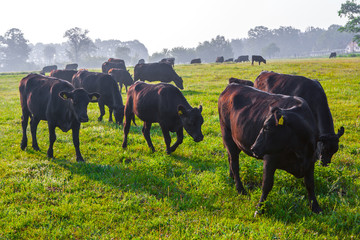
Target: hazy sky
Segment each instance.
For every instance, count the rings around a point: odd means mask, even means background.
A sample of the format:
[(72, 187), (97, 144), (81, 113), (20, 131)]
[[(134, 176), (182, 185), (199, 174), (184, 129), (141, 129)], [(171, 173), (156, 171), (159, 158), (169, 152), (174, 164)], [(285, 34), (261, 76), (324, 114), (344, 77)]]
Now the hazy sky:
[(247, 37), (248, 30), (257, 26), (263, 26), (273, 29), (282, 26), (291, 26), (303, 31), (310, 26), (318, 27), (326, 29), (332, 24), (344, 25), (347, 19), (338, 17), (337, 11), (346, 0), (221, 0), (131, 0), (127, 1), (117, 0), (92, 1), (76, 0), (51, 1), (46, 0), (8, 0), (1, 1), (0, 28), (0, 35), (4, 35), (11, 28), (19, 28), (30, 43), (60, 43), (67, 40), (63, 37), (66, 30), (75, 27), (89, 30), (89, 36), (94, 40), (98, 38), (102, 40), (116, 39), (126, 41), (137, 39), (145, 45), (151, 54), (164, 48), (170, 49), (177, 46), (190, 47), (196, 47), (199, 43), (222, 34), (227, 39), (242, 38)]

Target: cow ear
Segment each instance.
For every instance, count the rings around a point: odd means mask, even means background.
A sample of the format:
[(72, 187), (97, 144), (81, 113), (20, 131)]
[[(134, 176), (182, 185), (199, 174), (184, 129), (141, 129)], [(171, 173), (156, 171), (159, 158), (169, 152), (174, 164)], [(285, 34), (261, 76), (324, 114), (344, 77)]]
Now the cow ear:
[(59, 96), (63, 99), (65, 100), (73, 98), (73, 94), (70, 92), (65, 92), (63, 91), (59, 93)]
[(92, 93), (88, 95), (90, 100), (90, 102), (97, 102), (100, 97), (100, 94), (98, 93)]
[(178, 111), (178, 115), (181, 116), (185, 115), (186, 114), (186, 110), (184, 106), (182, 105), (178, 105), (177, 109)]
[(202, 111), (202, 105), (199, 105), (200, 114)]
[(343, 126), (339, 129), (338, 130), (337, 137), (340, 138), (344, 133), (344, 127)]

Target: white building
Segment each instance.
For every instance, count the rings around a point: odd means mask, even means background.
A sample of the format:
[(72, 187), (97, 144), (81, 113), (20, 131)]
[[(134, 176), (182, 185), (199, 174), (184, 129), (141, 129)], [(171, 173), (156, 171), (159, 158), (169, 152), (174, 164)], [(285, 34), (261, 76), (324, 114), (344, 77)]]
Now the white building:
[(351, 42), (346, 46), (345, 51), (347, 53), (351, 53), (360, 52), (360, 48), (356, 42)]

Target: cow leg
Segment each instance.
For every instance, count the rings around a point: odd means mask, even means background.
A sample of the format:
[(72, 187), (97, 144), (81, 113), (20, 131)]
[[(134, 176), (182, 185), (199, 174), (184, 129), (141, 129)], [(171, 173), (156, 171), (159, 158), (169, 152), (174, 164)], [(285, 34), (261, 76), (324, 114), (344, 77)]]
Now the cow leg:
[(262, 207), (266, 199), (273, 186), (274, 181), (274, 177), (275, 171), (276, 169), (274, 165), (271, 161), (270, 159), (264, 159), (263, 166), (263, 173), (262, 190), (262, 194), (259, 202), (257, 206), (257, 209), (259, 210), (256, 211), (254, 216), (255, 216), (260, 213), (261, 215), (264, 211)]
[(79, 138), (80, 122), (74, 121), (72, 125), (72, 133), (73, 143), (75, 148), (76, 154), (76, 158), (77, 162), (83, 162), (84, 160), (80, 152), (80, 148), (79, 147), (80, 143), (79, 142)]
[(53, 147), (54, 143), (56, 140), (55, 125), (52, 124), (48, 122), (49, 134), (49, 143), (50, 141), (49, 147), (47, 153), (47, 157), (49, 158), (53, 158)]
[(113, 121), (112, 117), (113, 109), (109, 107), (109, 122), (113, 122)]
[(38, 123), (39, 125), (40, 120), (34, 117), (32, 117), (30, 121), (30, 125), (32, 137), (32, 146), (34, 150), (38, 151), (40, 150), (38, 145), (37, 140), (36, 134)]
[[(166, 150), (167, 154), (170, 154), (172, 152), (170, 147), (171, 141), (171, 139), (168, 128), (164, 127), (166, 126), (160, 125), (164, 138), (166, 146)], [(176, 148), (175, 146), (175, 148), (174, 151)]]
[(126, 90), (126, 94), (128, 92), (127, 85), (124, 85)]
[[(152, 151), (153, 152), (155, 152), (155, 149), (152, 143), (150, 136), (150, 131), (152, 123), (146, 122), (145, 121), (143, 127), (142, 132), (148, 145)], [(131, 120), (130, 118), (129, 121)]]
[(103, 102), (100, 100), (99, 99), (98, 103), (100, 111), (100, 115), (98, 119), (98, 121), (102, 121), (103, 116), (105, 115), (105, 111)]
[(174, 144), (174, 145), (170, 147), (170, 152), (174, 152), (179, 145), (183, 142), (183, 129), (182, 127), (176, 132), (177, 136), (177, 140)]
[(126, 106), (125, 111), (125, 116), (124, 131), (124, 135), (122, 147), (125, 148), (127, 147), (127, 137), (130, 129), (131, 123), (131, 121), (134, 117), (134, 113), (132, 111), (132, 107)]
[(29, 113), (27, 111), (23, 111), (23, 114), (21, 118), (22, 119), (21, 123), (22, 121), (22, 128), (23, 134), (21, 144), (21, 149), (24, 150), (27, 146), (27, 135), (26, 131), (28, 123), (29, 117)]
[(320, 213), (322, 210), (319, 205), (316, 198), (314, 188), (314, 163), (310, 168), (308, 172), (306, 173), (304, 177), (304, 181), (308, 194), (311, 210), (315, 213)]

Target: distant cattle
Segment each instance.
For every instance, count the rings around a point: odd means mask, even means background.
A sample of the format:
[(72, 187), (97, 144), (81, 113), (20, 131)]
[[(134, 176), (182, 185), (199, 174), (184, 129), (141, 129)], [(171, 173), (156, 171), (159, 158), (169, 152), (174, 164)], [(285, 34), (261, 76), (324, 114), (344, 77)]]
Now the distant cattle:
[(118, 84), (116, 82), (109, 74), (90, 72), (86, 70), (81, 70), (76, 74), (75, 74), (72, 81), (73, 85), (77, 88), (83, 88), (90, 92), (97, 92), (101, 94), (98, 104), (100, 109), (100, 115), (98, 119), (101, 122), (105, 112), (105, 104), (109, 109), (109, 122), (112, 122), (112, 111), (114, 114), (115, 120), (117, 124), (122, 124), (124, 115), (124, 107)]
[(144, 64), (145, 62), (145, 60), (144, 59), (140, 59), (138, 62), (138, 64)]
[[(142, 131), (149, 147), (154, 153), (155, 149), (150, 139), (150, 130), (152, 123), (159, 122), (165, 140), (166, 148), (166, 152), (169, 154), (175, 151), (178, 146), (183, 142), (183, 127), (194, 140), (196, 142), (203, 140), (203, 135), (201, 131), (201, 126), (203, 123), (203, 118), (201, 114), (202, 110), (202, 105), (198, 108), (192, 108), (179, 89), (172, 85), (163, 83), (157, 84), (148, 84), (141, 82), (135, 82), (129, 89), (127, 96), (127, 102), (125, 108), (124, 140), (122, 145), (123, 149), (127, 147), (127, 138), (129, 131), (131, 122), (134, 118), (134, 115), (138, 116), (144, 123)], [(170, 147), (171, 140), (169, 132), (176, 132), (177, 136), (177, 141)]]
[(257, 88), (271, 93), (282, 94), (301, 97), (306, 100), (315, 117), (317, 127), (320, 134), (318, 141), (318, 149), (317, 153), (319, 158), (324, 166), (328, 165), (331, 161), (332, 156), (338, 151), (340, 138), (344, 133), (344, 128), (342, 127), (339, 129), (337, 134), (335, 134), (333, 121), (325, 92), (321, 85), (318, 81), (306, 78), (307, 77), (293, 75), (281, 74), (273, 72), (264, 71), (256, 78), (254, 86)]
[(175, 58), (164, 58), (159, 62), (161, 63), (165, 63), (170, 64), (173, 68), (175, 63)]
[(183, 81), (169, 64), (163, 63), (150, 63), (148, 64), (137, 64), (134, 69), (134, 81), (141, 80), (141, 81), (145, 81), (146, 80), (151, 82), (154, 81), (159, 81), (167, 83), (174, 81), (175, 85), (181, 89), (183, 89)]
[(239, 56), (235, 61), (236, 62), (249, 62), (249, 56), (247, 55), (241, 55), (243, 56)]
[(101, 96), (97, 93), (89, 93), (83, 89), (76, 89), (69, 82), (58, 79), (37, 74), (29, 74), (20, 81), (19, 89), (22, 112), (22, 127), (23, 133), (21, 145), (23, 151), (27, 146), (27, 137), (26, 133), (29, 117), (31, 118), (30, 124), (32, 139), (32, 146), (34, 150), (40, 150), (37, 141), (36, 132), (39, 121), (44, 120), (48, 122), (50, 144), (47, 153), (48, 158), (53, 158), (53, 145), (56, 139), (55, 128), (58, 127), (65, 133), (72, 128), (73, 143), (75, 147), (77, 161), (84, 161), (79, 148), (79, 137), (80, 123), (88, 121), (87, 106), (90, 101), (96, 101)]
[(244, 80), (231, 77), (229, 80), (229, 84), (233, 83), (242, 84), (249, 86), (254, 86), (254, 83), (248, 80)]
[(224, 58), (222, 55), (221, 57), (217, 57), (216, 59), (216, 63), (223, 63), (224, 62)]
[(51, 70), (50, 76), (61, 79), (65, 80), (71, 83), (72, 83), (72, 80), (73, 76), (78, 72), (75, 70), (53, 70), (52, 72)]
[(124, 63), (120, 62), (104, 62), (102, 65), (102, 72), (104, 73), (108, 73), (108, 71), (112, 68), (116, 68), (126, 70), (126, 67)]
[(233, 62), (233, 58), (228, 58), (230, 59), (227, 59), (223, 62)]
[(68, 64), (65, 66), (65, 70), (77, 70), (78, 66), (78, 64), (76, 63), (72, 63), (74, 64)]
[(123, 63), (125, 66), (125, 61), (121, 59), (114, 58), (110, 58), (109, 57), (108, 62)]
[(336, 58), (337, 56), (336, 52), (331, 52), (331, 53), (329, 57), (330, 58)]
[(49, 73), (54, 70), (57, 70), (57, 65), (51, 65), (47, 66), (43, 67), (43, 68), (40, 72), (40, 74), (45, 75), (45, 73)]
[(257, 55), (252, 55), (252, 64), (253, 66), (254, 62), (258, 62), (260, 66), (261, 61), (262, 62), (266, 64), (266, 60), (261, 56)]
[(132, 85), (134, 82), (131, 75), (130, 74), (127, 70), (113, 68), (109, 70), (109, 73), (118, 84), (119, 82), (120, 88), (120, 93), (122, 89), (122, 88), (123, 83), (126, 89), (126, 93), (128, 90), (127, 91), (128, 86)]
[(201, 63), (201, 59), (199, 58), (195, 59), (192, 59), (190, 63), (192, 64), (196, 64), (199, 63), (200, 64)]
[[(239, 177), (239, 153), (242, 151), (248, 155), (259, 159), (263, 159), (263, 171), (262, 194), (258, 206), (258, 210), (262, 212), (261, 208), (273, 186), (275, 169), (281, 169), (286, 171), (298, 178), (304, 177), (306, 189), (307, 189), (310, 202), (311, 210), (316, 213), (322, 211), (316, 199), (314, 188), (314, 172), (317, 131), (315, 125), (315, 119), (307, 103), (302, 99), (297, 97), (273, 94), (267, 93), (243, 84), (229, 84), (221, 94), (218, 101), (218, 106), (220, 125), (224, 144), (227, 151), (230, 170), (230, 175), (235, 181), (237, 190), (239, 194), (247, 194)], [(256, 211), (255, 215), (260, 212)]]

